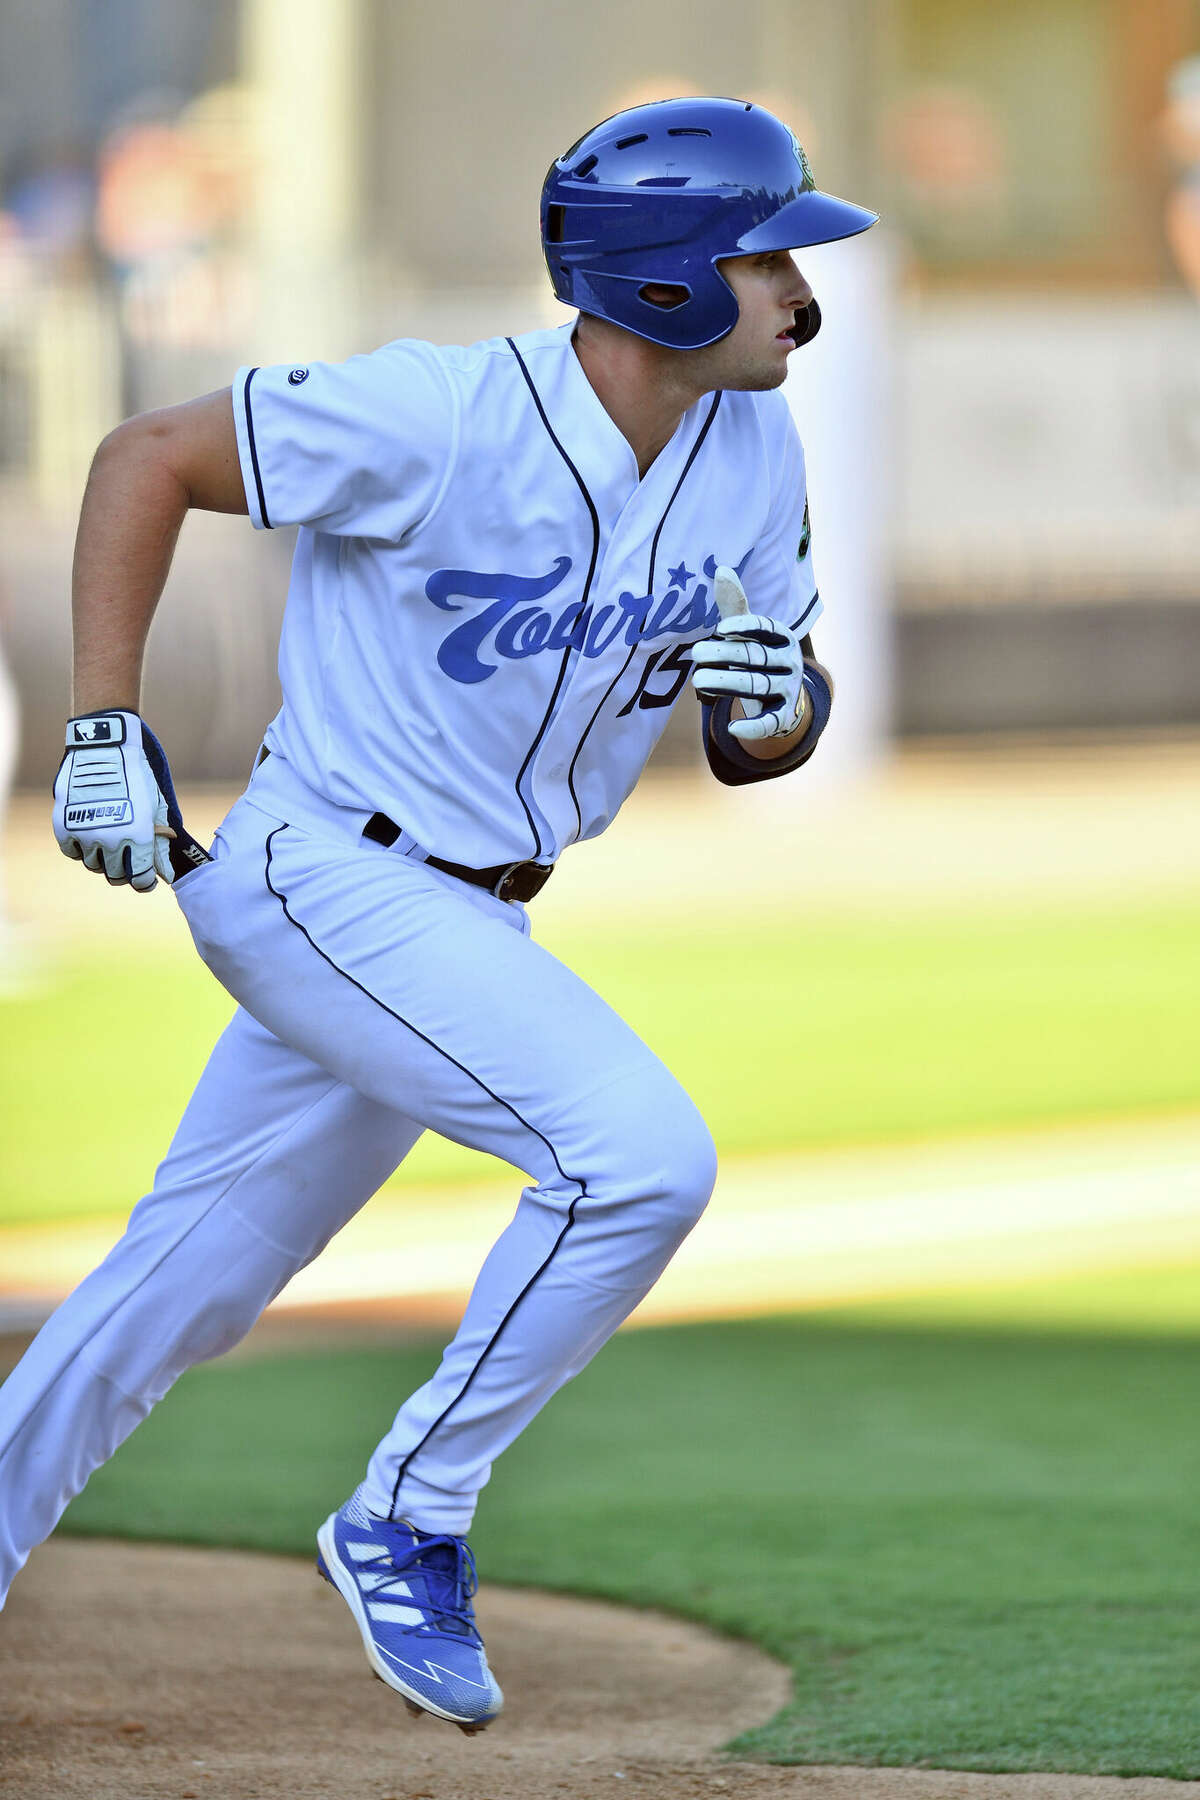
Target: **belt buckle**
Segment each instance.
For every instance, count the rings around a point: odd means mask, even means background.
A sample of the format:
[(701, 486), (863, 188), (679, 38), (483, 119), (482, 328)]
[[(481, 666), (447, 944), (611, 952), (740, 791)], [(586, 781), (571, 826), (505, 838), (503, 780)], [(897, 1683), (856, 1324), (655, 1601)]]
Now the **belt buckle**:
[(491, 890), (494, 896), (505, 902), (516, 900), (523, 903), (535, 897), (548, 879), (553, 867), (526, 860), (507, 865)]
[(503, 901), (509, 900), (512, 895), (512, 883), (515, 872), (523, 866), (523, 862), (514, 862), (504, 868), (491, 890), (492, 894)]

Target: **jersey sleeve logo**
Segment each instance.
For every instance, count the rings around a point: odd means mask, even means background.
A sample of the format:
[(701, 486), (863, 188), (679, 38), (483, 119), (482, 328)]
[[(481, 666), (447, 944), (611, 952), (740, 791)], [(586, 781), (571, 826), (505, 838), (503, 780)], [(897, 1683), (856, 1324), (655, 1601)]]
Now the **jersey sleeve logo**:
[(809, 553), (811, 541), (811, 532), (808, 500), (806, 499), (801, 534), (797, 551), (797, 561), (802, 562)]
[(310, 372), (307, 367), (299, 366), (291, 369), (287, 378), (290, 385), (297, 386), (307, 380)]

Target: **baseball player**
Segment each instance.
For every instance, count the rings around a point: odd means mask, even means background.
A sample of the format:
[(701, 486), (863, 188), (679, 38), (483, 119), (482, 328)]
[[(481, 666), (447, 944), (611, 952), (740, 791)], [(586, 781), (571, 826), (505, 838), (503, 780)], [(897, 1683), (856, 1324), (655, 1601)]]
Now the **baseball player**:
[[(875, 215), (819, 191), (793, 133), (762, 108), (731, 99), (677, 99), (624, 111), (583, 136), (548, 172), (541, 229), (554, 292), (579, 311), (565, 326), (453, 349), (405, 339), (345, 362), (241, 369), (229, 390), (124, 423), (100, 446), (84, 498), (75, 560), (75, 708), (55, 786), (54, 827), (62, 851), (116, 883), (171, 883), (202, 957), (237, 1002), (154, 1181), (112, 1253), (50, 1319), (0, 1394), (0, 1593), (95, 1469), (191, 1364), (224, 1351), (393, 1172), (425, 1128), (505, 1159), (529, 1179), (432, 1380), (402, 1404), (352, 1496), (319, 1527), (319, 1569), (349, 1604), (373, 1669), (415, 1709), (479, 1730), (503, 1704), (474, 1621), (475, 1566), (464, 1537), (494, 1459), (641, 1301), (705, 1206), (715, 1178), (714, 1146), (693, 1104), (644, 1043), (573, 973), (531, 941), (526, 909), (570, 844), (603, 831), (631, 789), (689, 679), (713, 773), (731, 785), (783, 775), (810, 757), (829, 716), (832, 689), (807, 635), (821, 608), (811, 574), (803, 453), (780, 392), (790, 354), (819, 328), (819, 308), (790, 251), (863, 231)], [(255, 527), (300, 526), (279, 653), (283, 697), (248, 787), (206, 849), (185, 830), (162, 747), (137, 712), (145, 637), (189, 506), (248, 515)]]

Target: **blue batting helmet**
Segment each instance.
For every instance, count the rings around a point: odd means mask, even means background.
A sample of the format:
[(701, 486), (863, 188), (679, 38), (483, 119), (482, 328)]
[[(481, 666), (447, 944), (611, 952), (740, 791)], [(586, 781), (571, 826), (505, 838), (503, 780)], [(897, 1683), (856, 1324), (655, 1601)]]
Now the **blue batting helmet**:
[[(825, 243), (857, 234), (876, 222), (876, 214), (817, 190), (806, 155), (789, 128), (762, 107), (729, 98), (680, 98), (633, 107), (600, 123), (552, 165), (543, 188), (541, 207), (542, 244), (557, 298), (661, 345), (681, 349), (702, 348), (727, 335), (738, 319), (737, 299), (715, 265), (720, 258)], [(684, 296), (668, 309), (643, 297), (649, 283), (684, 289)]]

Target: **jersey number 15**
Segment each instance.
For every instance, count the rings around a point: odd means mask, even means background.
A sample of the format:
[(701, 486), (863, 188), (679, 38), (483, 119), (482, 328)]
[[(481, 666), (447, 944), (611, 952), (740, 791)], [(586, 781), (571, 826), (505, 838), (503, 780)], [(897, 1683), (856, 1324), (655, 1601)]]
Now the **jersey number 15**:
[[(692, 664), (688, 658), (692, 644), (677, 644), (668, 650), (651, 654), (643, 666), (636, 689), (630, 698), (618, 711), (617, 718), (628, 716), (634, 709), (654, 709), (672, 706), (692, 671)], [(669, 686), (661, 692), (650, 691), (648, 684), (652, 675), (668, 672), (672, 677)]]

